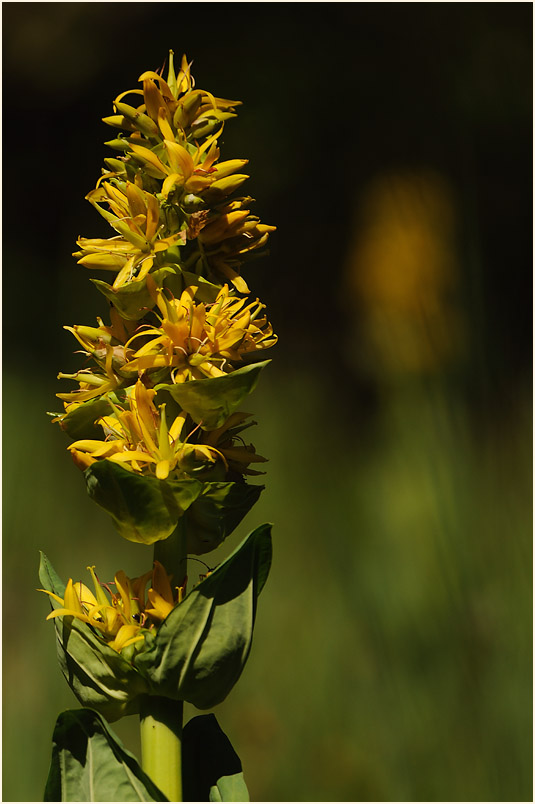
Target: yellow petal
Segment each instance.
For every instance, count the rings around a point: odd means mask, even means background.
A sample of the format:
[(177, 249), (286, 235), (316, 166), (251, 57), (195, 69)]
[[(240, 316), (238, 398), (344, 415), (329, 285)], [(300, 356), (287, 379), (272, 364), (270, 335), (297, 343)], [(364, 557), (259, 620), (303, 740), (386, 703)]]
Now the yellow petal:
[(64, 603), (65, 608), (71, 610), (77, 615), (83, 615), (84, 613), (75, 587), (73, 584), (72, 579), (69, 579), (65, 590)]
[(146, 205), (143, 191), (132, 182), (126, 182), (126, 194), (131, 213), (134, 218), (137, 215), (145, 215), (146, 211)]
[(164, 107), (164, 100), (152, 76), (145, 73), (143, 79), (143, 92), (147, 114), (157, 123), (158, 119), (160, 107)]
[(143, 575), (136, 578), (132, 579), (131, 583), (132, 585), (133, 595), (141, 611), (145, 608), (145, 590), (147, 582), (152, 578), (152, 570), (150, 570)]
[(140, 281), (144, 279), (149, 273), (153, 265), (154, 261), (154, 257), (149, 257), (141, 262), (141, 266), (139, 271), (136, 277), (136, 281)]
[(146, 234), (147, 240), (152, 240), (156, 234), (159, 224), (160, 207), (157, 198), (153, 195), (147, 193), (147, 213)]
[[(76, 592), (79, 598), (82, 605), (86, 610), (92, 608), (98, 604), (98, 600), (88, 587), (80, 582), (76, 583)], [(106, 603), (108, 602), (106, 599)]]
[(64, 603), (63, 599), (54, 593), (47, 590), (41, 589), (36, 590), (47, 594), (54, 599), (63, 606), (65, 604)]
[(115, 576), (115, 583), (120, 595), (124, 616), (128, 619), (130, 619), (132, 611), (131, 610), (131, 590), (128, 579), (124, 571), (120, 569)]
[(166, 199), (173, 190), (177, 185), (180, 186), (184, 183), (184, 175), (177, 173), (171, 173), (164, 181), (162, 187), (162, 194)]
[(214, 171), (211, 175), (218, 179), (223, 178), (243, 168), (248, 163), (248, 159), (234, 159), (221, 162), (214, 166)]
[(175, 137), (172, 129), (169, 123), (168, 118), (167, 109), (162, 105), (159, 109), (157, 119), (160, 130), (165, 140), (168, 140), (175, 143)]
[(171, 168), (173, 172), (182, 174), (186, 179), (192, 174), (195, 167), (193, 159), (187, 150), (177, 142), (171, 141), (166, 139), (164, 142), (168, 155)]
[(156, 435), (154, 406), (152, 404), (152, 400), (155, 394), (153, 390), (149, 391), (139, 379), (135, 386), (136, 418), (141, 430), (145, 444), (151, 453), (157, 453), (156, 443), (153, 437)]
[(172, 606), (174, 605), (173, 595), (170, 583), (170, 578), (161, 563), (157, 559), (154, 563), (152, 589), (163, 598), (166, 602)]
[(91, 575), (93, 582), (95, 590), (95, 601), (94, 605), (100, 604), (101, 605), (109, 605), (109, 601), (101, 585), (100, 584), (96, 575), (94, 566), (89, 566), (87, 568)]
[(168, 477), (170, 468), (170, 464), (169, 460), (165, 459), (166, 460), (161, 460), (157, 462), (156, 469), (156, 475), (159, 480), (164, 480)]
[(169, 430), (169, 435), (171, 439), (172, 443), (175, 443), (180, 437), (187, 415), (185, 411), (182, 411), (175, 419)]
[(155, 463), (156, 459), (146, 453), (139, 450), (126, 450), (120, 453), (117, 453), (109, 457), (108, 460), (121, 464), (122, 463), (133, 461), (139, 461), (147, 463)]
[(89, 624), (90, 622), (89, 617), (72, 609), (66, 608), (59, 608), (61, 609), (56, 609), (49, 614), (46, 619), (49, 620), (59, 616), (71, 616), (75, 617), (80, 620)]
[(127, 252), (131, 250), (131, 244), (123, 238), (115, 237), (116, 238), (102, 239), (96, 238), (98, 239), (79, 238), (76, 242), (82, 249), (90, 251), (117, 252)]
[(168, 602), (157, 592), (151, 588), (148, 592), (148, 600), (150, 604), (150, 607), (146, 607), (145, 612), (150, 615), (153, 619), (162, 620), (166, 618), (173, 608), (173, 604)]
[(80, 440), (68, 446), (69, 451), (80, 451), (89, 453), (94, 457), (106, 457), (122, 449), (122, 443), (119, 441), (113, 441), (105, 442), (97, 440)]
[(116, 272), (122, 268), (127, 260), (126, 256), (119, 254), (109, 254), (98, 252), (97, 253), (86, 255), (80, 258), (77, 263), (91, 269), (107, 270)]
[(143, 635), (139, 635), (140, 627), (135, 625), (123, 625), (119, 630), (114, 640), (108, 643), (110, 647), (119, 652), (129, 644), (133, 644), (133, 643), (144, 639)]
[(141, 158), (141, 160), (150, 165), (158, 173), (160, 178), (164, 178), (169, 174), (169, 170), (154, 153), (147, 148), (146, 147), (134, 144), (130, 144), (130, 148), (134, 154)]

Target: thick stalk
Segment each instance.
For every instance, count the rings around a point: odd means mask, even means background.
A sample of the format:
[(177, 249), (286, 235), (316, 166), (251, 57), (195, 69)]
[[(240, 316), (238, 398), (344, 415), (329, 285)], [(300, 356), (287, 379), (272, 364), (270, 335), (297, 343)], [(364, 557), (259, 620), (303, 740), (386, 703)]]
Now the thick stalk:
[(176, 701), (160, 696), (146, 696), (143, 701), (140, 714), (140, 723), (142, 768), (169, 800), (173, 802), (182, 802), (182, 771), (181, 758), (182, 712), (183, 706), (182, 701)]
[(164, 567), (167, 573), (172, 576), (171, 585), (174, 588), (178, 586), (182, 586), (187, 573), (187, 563), (186, 532), (182, 517), (178, 522), (177, 526), (174, 531), (167, 539), (159, 541), (154, 544), (154, 559), (159, 561)]
[[(178, 802), (182, 801), (182, 782), (181, 747), (183, 702), (160, 696), (146, 696), (143, 700), (140, 713), (140, 722), (142, 765), (143, 769), (170, 801)], [(175, 530), (167, 539), (154, 543), (154, 559), (160, 562), (171, 577), (171, 587), (184, 586), (187, 570), (186, 533), (181, 519)]]

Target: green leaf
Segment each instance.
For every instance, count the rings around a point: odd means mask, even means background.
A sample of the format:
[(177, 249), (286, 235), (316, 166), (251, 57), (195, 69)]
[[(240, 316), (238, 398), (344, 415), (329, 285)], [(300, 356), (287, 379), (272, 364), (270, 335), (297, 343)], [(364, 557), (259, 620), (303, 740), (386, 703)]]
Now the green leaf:
[[(195, 295), (195, 300), (208, 304), (214, 303), (221, 288), (221, 287), (210, 282), (203, 277), (182, 269), (181, 262), (183, 258), (180, 252), (180, 247), (174, 246), (164, 251), (157, 254), (157, 263), (162, 267), (170, 267), (172, 271), (165, 278), (163, 283), (165, 287), (171, 291), (175, 298), (179, 298), (185, 288), (191, 286), (196, 286), (197, 288)], [(150, 275), (154, 276), (156, 270)]]
[(213, 550), (223, 542), (228, 535), (233, 531), (259, 498), (264, 486), (249, 485), (244, 482), (204, 482), (202, 491), (186, 513), (187, 549), (189, 553), (200, 555)]
[[(67, 682), (80, 702), (84, 705), (96, 709), (112, 721), (129, 714), (139, 713), (139, 696), (149, 691), (146, 680), (137, 670), (116, 651), (108, 646), (98, 637), (90, 626), (70, 616), (54, 617), (56, 634), (58, 661)], [(47, 557), (41, 552), (39, 575), (43, 588), (54, 593), (63, 598), (65, 586), (55, 572)], [(53, 608), (57, 608), (58, 604), (50, 598)]]
[(197, 286), (197, 290), (195, 294), (195, 299), (208, 304), (214, 303), (221, 288), (221, 287), (210, 282), (201, 276), (194, 273), (182, 270), (182, 276), (184, 280), (185, 286)]
[(257, 599), (268, 575), (271, 562), (271, 525), (262, 525), (250, 534), (244, 542), (211, 574), (191, 591), (182, 603), (174, 608), (158, 630), (151, 648), (135, 656), (134, 662), (160, 695), (188, 701), (201, 709), (210, 708), (223, 701), (238, 679), (246, 662), (251, 646)]
[(187, 512), (188, 553), (202, 554), (214, 549), (231, 533), (257, 500), (264, 486), (249, 485), (244, 482), (212, 482), (189, 478), (161, 481), (154, 477), (138, 475), (113, 462), (104, 459), (93, 463), (84, 472), (88, 493), (92, 499), (112, 516), (114, 524), (121, 536), (130, 541), (149, 544), (168, 538), (173, 532), (180, 518)]
[[(146, 286), (146, 278), (128, 283), (114, 291), (112, 286), (102, 280), (90, 279), (93, 283), (107, 299), (111, 301), (123, 318), (129, 320), (140, 320), (153, 308), (154, 302)], [(174, 272), (172, 268), (165, 267), (150, 273), (152, 277), (158, 286), (162, 285), (165, 276)]]
[(52, 565), (45, 554), (41, 550), (40, 552), (39, 579), (43, 588), (50, 592), (52, 592), (63, 598), (65, 590), (65, 585), (55, 571)]
[(110, 393), (103, 397), (87, 401), (79, 405), (65, 415), (62, 419), (60, 423), (61, 428), (74, 440), (85, 439), (102, 439), (102, 428), (95, 423), (98, 419), (111, 413), (112, 409), (108, 401), (110, 397), (114, 403), (120, 404), (120, 400), (115, 393)]
[(138, 475), (111, 461), (101, 460), (92, 464), (84, 473), (90, 497), (110, 514), (119, 533), (129, 541), (148, 544), (167, 538), (174, 530), (179, 519), (203, 490), (203, 482), (193, 479), (186, 479), (179, 481), (161, 481), (156, 478)]
[(174, 384), (162, 384), (156, 386), (156, 390), (167, 390), (173, 398), (192, 418), (197, 424), (202, 423), (203, 429), (212, 430), (222, 426), (231, 414), (238, 408), (245, 397), (253, 391), (258, 381), (260, 371), (270, 362), (269, 360), (242, 367), (223, 377), (209, 378)]
[(136, 759), (120, 742), (97, 712), (87, 709), (65, 711), (58, 716), (53, 735), (53, 747), (51, 764), (43, 801), (125, 802), (152, 801), (164, 801), (168, 800), (141, 768)]
[(183, 730), (182, 754), (183, 768), (183, 796), (185, 801), (206, 801), (249, 802), (249, 796), (243, 775), (241, 762), (229, 740), (220, 727), (214, 714), (196, 716), (188, 722)]

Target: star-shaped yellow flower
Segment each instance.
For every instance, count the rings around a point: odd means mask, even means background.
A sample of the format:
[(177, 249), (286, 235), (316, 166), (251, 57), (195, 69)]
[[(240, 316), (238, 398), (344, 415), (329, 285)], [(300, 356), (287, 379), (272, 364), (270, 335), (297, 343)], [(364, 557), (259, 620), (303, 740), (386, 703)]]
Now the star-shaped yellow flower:
[[(160, 562), (155, 561), (153, 570), (140, 577), (130, 580), (122, 570), (116, 573), (114, 581), (116, 592), (113, 592), (108, 584), (101, 584), (96, 575), (94, 567), (88, 567), (94, 586), (94, 593), (81, 582), (73, 583), (72, 578), (68, 581), (63, 598), (52, 592), (41, 589), (61, 606), (52, 611), (46, 618), (51, 619), (60, 616), (71, 616), (93, 627), (105, 641), (108, 646), (119, 652), (130, 645), (143, 641), (145, 632), (150, 628), (161, 623), (174, 607), (183, 600), (185, 592), (185, 583), (173, 591), (169, 577)], [(150, 579), (151, 583), (145, 603), (145, 588)]]
[(245, 353), (267, 348), (275, 344), (277, 339), (265, 316), (260, 315), (265, 306), (258, 301), (247, 304), (245, 299), (235, 297), (230, 294), (228, 285), (224, 285), (212, 306), (194, 302), (196, 287), (187, 287), (179, 299), (168, 298), (164, 291), (157, 291), (156, 297), (157, 305), (162, 315), (160, 327), (150, 327), (141, 331), (132, 337), (128, 343), (130, 347), (135, 339), (150, 337), (148, 341), (135, 352), (133, 359), (124, 366), (124, 371), (140, 373), (152, 369), (169, 367), (172, 382), (182, 382), (187, 380), (222, 376), (232, 370), (234, 362), (239, 362)]

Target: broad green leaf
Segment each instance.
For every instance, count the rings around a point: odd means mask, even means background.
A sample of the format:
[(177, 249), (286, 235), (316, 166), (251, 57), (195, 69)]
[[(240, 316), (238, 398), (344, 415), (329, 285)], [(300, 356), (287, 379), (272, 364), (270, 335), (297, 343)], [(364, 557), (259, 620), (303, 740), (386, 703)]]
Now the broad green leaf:
[[(55, 617), (54, 622), (56, 633), (58, 660), (66, 680), (80, 702), (99, 711), (112, 721), (129, 714), (139, 713), (139, 696), (149, 691), (146, 681), (135, 668), (116, 651), (109, 647), (100, 640), (90, 626), (70, 616)], [(39, 576), (43, 588), (63, 597), (65, 586), (59, 578), (45, 555), (41, 553)], [(58, 604), (50, 598), (53, 608), (57, 608)]]
[(168, 800), (141, 768), (136, 759), (122, 744), (100, 715), (90, 709), (66, 710), (58, 716), (53, 735), (53, 746), (51, 764), (43, 801), (123, 802), (160, 801)]
[[(146, 286), (146, 278), (128, 283), (114, 291), (112, 286), (102, 280), (90, 279), (93, 283), (107, 299), (111, 301), (123, 318), (129, 320), (140, 320), (153, 308), (154, 302)], [(151, 276), (159, 287), (163, 284), (164, 277), (173, 272), (173, 268), (162, 268), (152, 272)]]
[(94, 463), (84, 471), (89, 495), (110, 514), (119, 533), (128, 540), (146, 544), (151, 544), (167, 537), (174, 531), (178, 520), (203, 490), (203, 483), (194, 479), (186, 479), (179, 481), (161, 481), (156, 478), (138, 475), (110, 461), (102, 460)]
[(161, 481), (154, 477), (138, 475), (111, 461), (99, 460), (84, 471), (89, 496), (109, 513), (120, 535), (130, 541), (149, 544), (168, 538), (174, 530), (180, 518), (187, 512), (188, 552), (199, 554), (215, 549), (233, 530), (257, 500), (264, 487), (249, 485), (243, 482), (212, 482), (189, 478)]
[(271, 361), (263, 361), (238, 369), (223, 377), (209, 378), (174, 384), (157, 385), (156, 390), (162, 389), (168, 391), (173, 398), (192, 418), (197, 423), (202, 423), (202, 427), (207, 430), (212, 430), (222, 426), (231, 414), (238, 408), (245, 397), (252, 392), (258, 381), (260, 371)]
[(115, 393), (109, 393), (105, 397), (89, 400), (79, 405), (64, 416), (60, 423), (61, 428), (74, 440), (85, 439), (98, 439), (102, 438), (102, 428), (94, 424), (98, 419), (109, 414), (112, 410), (108, 400), (111, 398), (113, 402), (120, 403), (119, 399)]
[(240, 676), (250, 651), (256, 610), (257, 597), (267, 578), (271, 561), (271, 525), (263, 525), (258, 528), (212, 573), (192, 590), (181, 604), (174, 608), (157, 632), (152, 647), (135, 657), (134, 662), (159, 694), (172, 698), (186, 700), (201, 709), (210, 708), (223, 701)]
[(249, 796), (243, 775), (241, 762), (229, 740), (220, 727), (214, 714), (196, 716), (188, 722), (183, 730), (182, 756), (183, 762), (183, 792), (185, 801), (204, 801), (249, 802)]
[(202, 491), (188, 510), (185, 517), (188, 552), (200, 555), (213, 550), (225, 540), (257, 501), (265, 486), (248, 485), (244, 482), (204, 482)]

